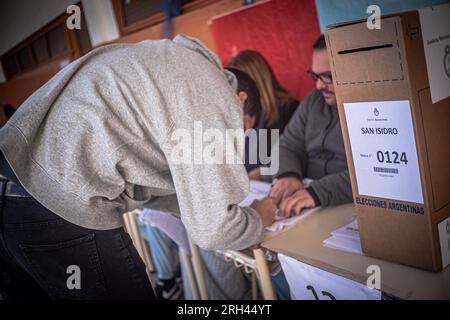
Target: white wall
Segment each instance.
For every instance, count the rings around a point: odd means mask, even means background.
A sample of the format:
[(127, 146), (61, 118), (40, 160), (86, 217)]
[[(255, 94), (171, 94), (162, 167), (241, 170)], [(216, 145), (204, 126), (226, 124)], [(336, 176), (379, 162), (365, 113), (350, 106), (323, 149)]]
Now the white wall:
[[(80, 2), (80, 0), (0, 0), (0, 56), (66, 11), (68, 6)], [(118, 38), (120, 36), (111, 0), (82, 0), (87, 25), (92, 45), (95, 46)], [(5, 77), (1, 64), (0, 67), (0, 82), (5, 82)]]
[(111, 0), (82, 0), (82, 3), (85, 14), (86, 21), (92, 45), (96, 46), (102, 43), (117, 39), (120, 36), (113, 7)]
[(5, 0), (0, 2), (0, 55), (1, 55), (22, 41), (61, 14), (65, 12), (68, 6), (78, 2), (79, 0)]
[[(78, 3), (81, 0), (1, 0), (0, 5), (0, 56), (4, 53), (44, 26), (58, 16), (65, 12), (69, 5)], [(90, 36), (93, 46), (119, 38), (119, 33), (111, 0), (82, 0), (82, 4), (84, 9)]]

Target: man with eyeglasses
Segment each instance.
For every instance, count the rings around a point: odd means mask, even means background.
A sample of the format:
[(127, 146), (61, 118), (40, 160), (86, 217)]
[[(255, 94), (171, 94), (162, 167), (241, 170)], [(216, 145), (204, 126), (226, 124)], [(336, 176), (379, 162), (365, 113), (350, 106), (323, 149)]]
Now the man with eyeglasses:
[[(271, 194), (279, 209), (279, 216), (299, 215), (304, 208), (319, 206), (328, 206), (352, 202), (352, 192), (348, 172), (345, 152), (339, 119), (330, 65), (326, 48), (325, 38), (322, 34), (316, 41), (313, 46), (312, 66), (308, 73), (316, 83), (316, 89), (305, 98), (289, 123), (279, 141), (279, 147), (280, 167), (272, 186)], [(314, 180), (307, 186), (302, 183), (307, 178)]]

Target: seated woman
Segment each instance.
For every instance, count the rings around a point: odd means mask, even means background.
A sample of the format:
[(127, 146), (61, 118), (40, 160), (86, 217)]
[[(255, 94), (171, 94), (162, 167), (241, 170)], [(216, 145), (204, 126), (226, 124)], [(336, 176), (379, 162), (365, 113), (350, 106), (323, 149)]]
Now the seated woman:
[[(284, 87), (280, 84), (267, 60), (258, 51), (248, 50), (244, 50), (237, 55), (228, 63), (228, 68), (238, 69), (248, 74), (254, 81), (259, 92), (262, 110), (262, 115), (255, 124), (253, 128), (257, 130), (262, 129), (269, 129), (267, 136), (267, 156), (270, 157), (271, 138), (270, 129), (278, 129), (280, 136), (299, 104), (299, 101), (292, 97)], [(255, 164), (246, 164), (246, 168), (251, 179), (261, 180), (260, 165), (260, 161)], [(255, 152), (259, 152), (260, 142), (258, 142), (256, 148)], [(250, 150), (254, 150), (255, 148), (250, 145)]]

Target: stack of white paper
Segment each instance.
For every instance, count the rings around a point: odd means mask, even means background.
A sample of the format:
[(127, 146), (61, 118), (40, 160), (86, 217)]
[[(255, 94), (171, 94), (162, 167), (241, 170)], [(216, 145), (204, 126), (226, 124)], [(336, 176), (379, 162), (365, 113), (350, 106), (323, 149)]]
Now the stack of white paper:
[(271, 184), (267, 182), (258, 181), (254, 180), (251, 180), (250, 183), (250, 188), (251, 192), (261, 194), (268, 195), (270, 192), (271, 188)]
[[(260, 200), (268, 196), (271, 188), (271, 184), (266, 182), (255, 181), (251, 180), (250, 183), (250, 191), (246, 198), (238, 205), (242, 207), (248, 206), (256, 199)], [(267, 231), (275, 232), (281, 230), (287, 226), (295, 223), (320, 208), (320, 207), (303, 209), (301, 215), (297, 216), (286, 217), (286, 218), (276, 215), (274, 223), (266, 228)], [(303, 185), (308, 184), (313, 180), (308, 179), (307, 181), (306, 178), (303, 182)]]
[(276, 215), (275, 220), (271, 225), (266, 227), (266, 230), (269, 231), (274, 232), (279, 231), (288, 226), (296, 223), (321, 208), (319, 207), (314, 207), (316, 208), (312, 208), (304, 209), (302, 210), (300, 215), (298, 215), (287, 217), (282, 217), (278, 216), (278, 210)]
[(358, 254), (362, 254), (360, 239), (359, 230), (356, 218), (355, 217), (351, 223), (331, 232), (331, 236), (323, 241), (324, 246), (327, 247), (345, 251)]
[(251, 180), (253, 181), (250, 181), (250, 191), (246, 198), (240, 203), (239, 202), (239, 206), (243, 207), (247, 207), (251, 205), (251, 203), (255, 200), (260, 200), (264, 198), (269, 195), (271, 187), (271, 184), (266, 182), (255, 181)]

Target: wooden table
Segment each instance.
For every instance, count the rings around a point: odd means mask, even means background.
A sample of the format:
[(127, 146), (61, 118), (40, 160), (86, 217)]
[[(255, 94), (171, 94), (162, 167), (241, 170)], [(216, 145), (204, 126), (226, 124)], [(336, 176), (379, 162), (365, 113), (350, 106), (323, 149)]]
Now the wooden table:
[(351, 222), (352, 217), (357, 215), (353, 203), (341, 206), (322, 208), (299, 222), (274, 236), (271, 236), (262, 242), (261, 246), (275, 252), (289, 256), (307, 264), (361, 283), (365, 285), (369, 275), (366, 272), (368, 265), (378, 265), (381, 270), (381, 289), (383, 293), (402, 299), (450, 299), (450, 266), (438, 273), (423, 270), (362, 255), (354, 254), (334, 249), (324, 247), (322, 241), (329, 237), (332, 231)]

